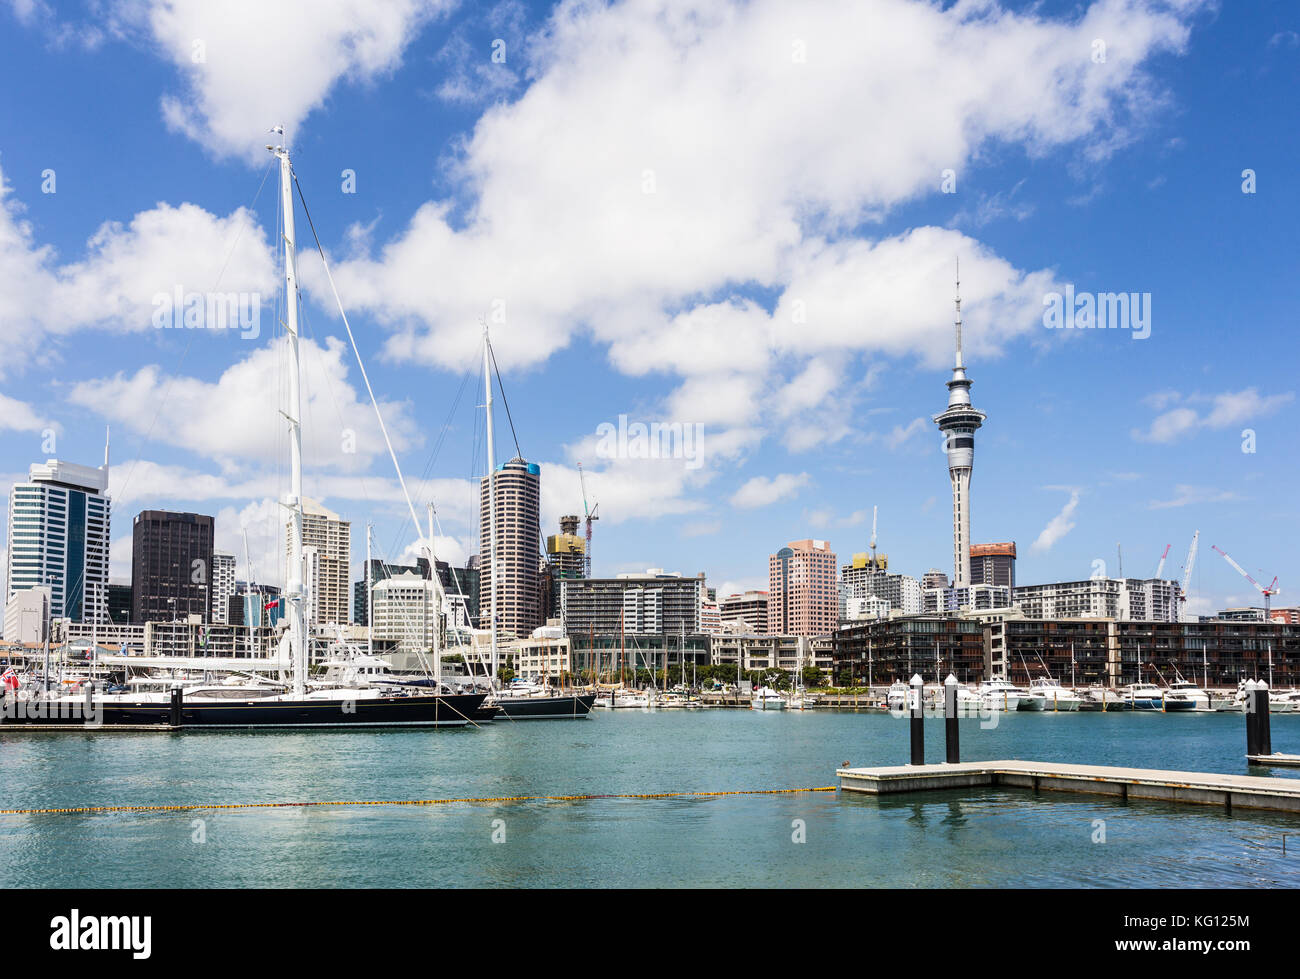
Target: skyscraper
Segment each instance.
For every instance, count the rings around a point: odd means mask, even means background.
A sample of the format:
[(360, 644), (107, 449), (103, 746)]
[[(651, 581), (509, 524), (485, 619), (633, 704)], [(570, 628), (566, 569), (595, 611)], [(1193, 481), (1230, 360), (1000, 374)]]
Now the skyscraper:
[(195, 613), (210, 622), (213, 596), (213, 554), (214, 520), (212, 516), (193, 513), (155, 510), (144, 510), (135, 516), (132, 531), (132, 620), (134, 624), (171, 621)]
[(972, 406), (969, 391), (972, 381), (966, 377), (962, 349), (962, 326), (960, 302), (959, 276), (957, 281), (955, 330), (956, 352), (952, 379), (947, 382), (949, 392), (948, 409), (932, 418), (946, 438), (945, 445), (953, 496), (954, 588), (970, 585), (970, 485), (973, 466), (974, 434), (987, 416)]
[(104, 465), (98, 469), (54, 460), (31, 465), (28, 482), (13, 485), (9, 500), (6, 604), (17, 591), (48, 585), (50, 613), (53, 618), (67, 618), (75, 622), (91, 621), (93, 617), (106, 622), (111, 506), (107, 493), (109, 468), (106, 449)]
[(212, 581), (213, 585), (212, 614), (212, 622), (226, 624), (228, 620), (229, 600), (235, 593), (235, 558), (233, 554), (214, 550), (213, 555)]
[[(313, 500), (303, 497), (303, 540), (305, 563), (310, 563), (310, 574), (305, 570), (303, 580), (309, 589), (308, 624), (343, 624), (349, 621), (349, 586), (351, 555), (350, 523)], [(291, 527), (286, 524), (286, 561), (289, 553)], [(314, 550), (309, 562), (306, 556), (308, 547)]]
[(972, 583), (1015, 587), (1016, 546), (1014, 542), (1004, 542), (975, 545), (971, 546), (972, 576)]
[(539, 559), (541, 544), (540, 515), (540, 466), (517, 457), (497, 466), (493, 477), (496, 517), (495, 569), (487, 559), (491, 552), (489, 509), (489, 481), (485, 475), (480, 482), (480, 553), (484, 562), (480, 572), (480, 618), (484, 628), (490, 623), (483, 617), (490, 615), (492, 588), (496, 595), (498, 630), (526, 638), (542, 623), (541, 590)]
[(769, 586), (768, 629), (773, 634), (807, 636), (834, 634), (839, 619), (839, 601), (836, 556), (827, 541), (809, 539), (792, 542), (769, 558)]

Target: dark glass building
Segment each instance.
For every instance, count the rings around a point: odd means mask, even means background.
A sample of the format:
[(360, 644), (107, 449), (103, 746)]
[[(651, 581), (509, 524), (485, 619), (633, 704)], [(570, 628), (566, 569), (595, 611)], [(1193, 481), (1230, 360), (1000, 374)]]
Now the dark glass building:
[(192, 513), (146, 510), (138, 514), (133, 522), (132, 585), (132, 624), (167, 621), (193, 614), (201, 615), (205, 621), (211, 621), (212, 569), (214, 542), (214, 521), (212, 516)]

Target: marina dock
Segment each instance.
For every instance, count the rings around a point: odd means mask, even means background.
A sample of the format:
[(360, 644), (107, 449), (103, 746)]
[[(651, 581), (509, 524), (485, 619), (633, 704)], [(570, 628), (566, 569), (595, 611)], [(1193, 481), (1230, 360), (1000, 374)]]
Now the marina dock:
[[(1239, 808), (1266, 809), (1300, 812), (1300, 779), (1143, 769), (1014, 760), (1001, 760), (867, 768), (846, 768), (835, 771), (842, 791), (877, 795), (891, 795), (927, 791), (991, 787), (1084, 793), (1117, 797), (1122, 800), (1141, 799)], [(1300, 765), (1300, 757), (1294, 762), (1275, 762)]]

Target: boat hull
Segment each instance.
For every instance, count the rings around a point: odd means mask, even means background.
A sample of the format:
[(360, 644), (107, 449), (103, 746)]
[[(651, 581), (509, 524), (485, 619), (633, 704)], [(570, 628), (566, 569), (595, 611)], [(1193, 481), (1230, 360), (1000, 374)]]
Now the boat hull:
[(585, 695), (565, 695), (552, 697), (541, 697), (501, 698), (493, 703), (500, 709), (500, 716), (513, 720), (534, 719), (569, 719), (585, 717), (589, 715), (595, 701), (595, 694)]
[(174, 725), (171, 704), (159, 701), (96, 701), (88, 711), (83, 702), (46, 703), (39, 706), (28, 703), (20, 709), (0, 710), (0, 730), (29, 728), (58, 729), (175, 727), (197, 729), (300, 728), (454, 727), (467, 725), (484, 701), (484, 694), (463, 694), (361, 699), (353, 701), (283, 700), (218, 703), (188, 703), (181, 705), (179, 725)]

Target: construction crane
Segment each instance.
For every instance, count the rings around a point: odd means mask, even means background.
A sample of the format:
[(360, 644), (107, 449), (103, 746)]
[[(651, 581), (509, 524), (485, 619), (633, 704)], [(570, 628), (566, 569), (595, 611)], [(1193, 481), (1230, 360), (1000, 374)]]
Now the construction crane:
[(1160, 579), (1167, 557), (1172, 545), (1171, 544), (1167, 544), (1158, 565), (1155, 575), (1155, 579)]
[(1185, 564), (1183, 577), (1181, 581), (1180, 592), (1180, 597), (1184, 604), (1187, 600), (1187, 591), (1197, 554), (1199, 537), (1199, 529), (1194, 533)]
[(585, 562), (586, 578), (592, 578), (592, 522), (599, 519), (597, 511), (599, 504), (597, 503), (589, 508), (585, 488), (585, 477), (581, 463), (577, 463), (580, 480), (580, 486), (583, 498), (585, 522)]
[(1264, 619), (1266, 623), (1270, 621), (1271, 596), (1279, 592), (1277, 586), (1278, 578), (1275, 576), (1271, 584), (1266, 587), (1261, 585), (1234, 560), (1221, 549), (1212, 544), (1212, 549), (1216, 551), (1241, 575), (1264, 596)]

